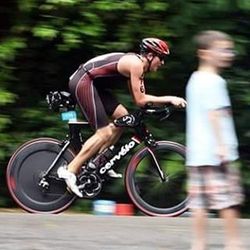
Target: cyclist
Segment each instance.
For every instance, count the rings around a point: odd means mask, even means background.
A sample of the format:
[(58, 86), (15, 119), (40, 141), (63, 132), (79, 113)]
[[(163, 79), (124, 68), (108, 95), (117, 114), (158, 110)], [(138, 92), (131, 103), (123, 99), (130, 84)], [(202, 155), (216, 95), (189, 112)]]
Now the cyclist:
[[(181, 107), (186, 107), (186, 101), (182, 98), (174, 96), (158, 96), (146, 94), (144, 82), (144, 77), (146, 73), (153, 71), (157, 71), (159, 67), (163, 65), (166, 56), (170, 54), (168, 45), (165, 41), (155, 38), (144, 38), (141, 42), (140, 47), (141, 49), (140, 54), (132, 53), (111, 53), (98, 56), (81, 65), (70, 78), (69, 85), (69, 89), (87, 120), (95, 131), (94, 135), (89, 138), (83, 145), (81, 150), (68, 166), (61, 166), (58, 170), (58, 176), (66, 181), (67, 186), (78, 196), (83, 197), (78, 188), (76, 175), (79, 171), (84, 162), (88, 160), (97, 153), (102, 151), (115, 143), (119, 138), (123, 130), (115, 126), (108, 118), (115, 119), (128, 114), (127, 108), (120, 104), (111, 92), (116, 86), (120, 80), (128, 82), (128, 88), (135, 104), (140, 107), (144, 107), (147, 103), (160, 104), (169, 103)], [(107, 173), (112, 177), (121, 177), (121, 174), (117, 173), (112, 169)]]

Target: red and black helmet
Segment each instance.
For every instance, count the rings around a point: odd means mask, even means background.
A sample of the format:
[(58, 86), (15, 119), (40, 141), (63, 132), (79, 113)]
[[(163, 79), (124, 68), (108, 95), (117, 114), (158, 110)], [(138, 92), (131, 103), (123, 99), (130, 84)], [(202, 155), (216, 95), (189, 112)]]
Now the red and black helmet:
[(141, 42), (140, 46), (142, 54), (143, 53), (148, 52), (152, 52), (158, 54), (156, 55), (165, 56), (169, 54), (170, 54), (169, 48), (167, 43), (164, 41), (157, 38), (144, 38)]

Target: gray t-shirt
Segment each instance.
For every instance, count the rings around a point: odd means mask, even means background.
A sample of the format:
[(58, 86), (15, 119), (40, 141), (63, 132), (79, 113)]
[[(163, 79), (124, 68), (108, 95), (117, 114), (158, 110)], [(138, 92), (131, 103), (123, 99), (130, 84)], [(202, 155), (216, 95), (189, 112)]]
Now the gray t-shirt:
[(208, 117), (208, 112), (213, 110), (229, 108), (229, 112), (223, 112), (223, 116), (220, 120), (220, 130), (223, 140), (223, 144), (227, 146), (228, 155), (226, 156), (226, 160), (231, 161), (238, 159), (238, 149), (237, 151), (238, 144), (232, 116), (230, 111), (231, 107), (231, 104), (227, 89), (226, 82), (221, 76), (213, 73), (197, 71), (192, 74), (188, 82), (186, 89), (187, 110), (186, 131), (186, 144), (187, 148), (186, 163), (187, 166), (218, 165), (220, 164), (220, 160), (217, 154), (216, 150), (218, 147), (218, 142), (210, 121)]

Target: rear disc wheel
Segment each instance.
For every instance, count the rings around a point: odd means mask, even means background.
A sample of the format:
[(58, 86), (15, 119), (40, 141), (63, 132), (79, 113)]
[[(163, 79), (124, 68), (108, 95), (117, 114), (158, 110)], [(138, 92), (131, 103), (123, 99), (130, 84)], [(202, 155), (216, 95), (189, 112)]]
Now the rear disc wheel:
[(40, 186), (39, 184), (44, 174), (61, 150), (62, 149), (61, 142), (52, 138), (39, 138), (28, 142), (23, 145), (14, 153), (9, 162), (7, 168), (6, 176), (8, 188), (11, 195), (18, 205), (28, 212), (37, 213), (57, 213), (61, 212), (71, 205), (71, 203), (75, 200), (75, 196), (67, 191), (65, 182), (57, 178), (56, 172), (58, 167), (64, 163), (69, 163), (74, 157), (74, 153), (69, 149), (66, 150), (59, 160), (59, 161), (50, 174), (54, 178), (45, 178), (49, 185), (47, 189)]

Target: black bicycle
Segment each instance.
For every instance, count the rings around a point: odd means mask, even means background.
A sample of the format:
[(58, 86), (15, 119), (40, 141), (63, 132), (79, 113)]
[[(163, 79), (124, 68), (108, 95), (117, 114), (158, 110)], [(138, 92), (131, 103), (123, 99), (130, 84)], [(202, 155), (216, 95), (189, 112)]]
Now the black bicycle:
[[(78, 182), (79, 188), (85, 198), (94, 198), (101, 192), (103, 185), (108, 178), (107, 172), (115, 167), (116, 163), (122, 159), (133, 149), (142, 144), (131, 158), (126, 168), (124, 176), (126, 189), (130, 198), (137, 208), (144, 213), (151, 216), (177, 216), (187, 210), (187, 204), (188, 198), (186, 190), (185, 151), (185, 147), (178, 143), (170, 141), (156, 141), (153, 136), (147, 129), (144, 122), (145, 117), (153, 115), (157, 116), (161, 120), (165, 119), (172, 113), (173, 107), (149, 107), (137, 110), (130, 114), (120, 118), (114, 121), (115, 126), (134, 128), (135, 134), (128, 142), (117, 149), (108, 161), (95, 169), (89, 169), (83, 166), (78, 177)], [(26, 142), (15, 151), (8, 164), (6, 174), (8, 188), (12, 196), (19, 206), (28, 212), (37, 213), (58, 213), (68, 208), (77, 197), (68, 191), (65, 182), (57, 176), (57, 171), (58, 167), (65, 163), (69, 163), (79, 151), (84, 141), (81, 130), (89, 126), (87, 122), (74, 121), (75, 115), (75, 105), (68, 92), (51, 92), (47, 97), (48, 105), (53, 109), (61, 112), (63, 119), (68, 121), (69, 130), (65, 140), (61, 141), (53, 138), (39, 138)]]

